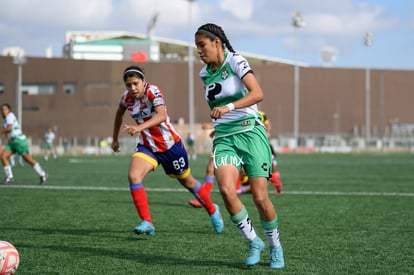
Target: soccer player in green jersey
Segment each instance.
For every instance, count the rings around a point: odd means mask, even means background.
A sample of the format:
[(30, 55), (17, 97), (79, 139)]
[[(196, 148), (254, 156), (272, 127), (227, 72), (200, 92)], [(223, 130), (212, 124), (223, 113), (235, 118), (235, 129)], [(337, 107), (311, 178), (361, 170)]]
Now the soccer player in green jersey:
[(11, 109), (10, 105), (6, 103), (1, 105), (1, 113), (4, 119), (3, 127), (0, 131), (0, 135), (6, 134), (8, 138), (8, 142), (1, 154), (1, 159), (6, 177), (3, 182), (3, 184), (9, 184), (15, 181), (14, 180), (11, 164), (10, 166), (9, 158), (14, 154), (17, 154), (23, 157), (24, 160), (31, 165), (40, 178), (40, 184), (44, 184), (46, 181), (47, 175), (38, 162), (33, 159), (29, 153), (29, 149), (28, 142), (26, 137), (23, 133), (21, 129), (20, 125)]
[(260, 253), (264, 251), (266, 245), (257, 234), (251, 221), (247, 210), (239, 198), (236, 189), (236, 185), (240, 169), (244, 168), (250, 181), (252, 197), (260, 216), (260, 221), (270, 248), (270, 268), (284, 268), (284, 262), (283, 250), (279, 240), (278, 219), (274, 206), (269, 197), (267, 185), (271, 173), (272, 157), (265, 127), (261, 121), (257, 105), (263, 98), (263, 92), (250, 66), (245, 58), (235, 52), (223, 30), (220, 26), (209, 23), (199, 27), (195, 34), (195, 42), (199, 56), (206, 66), (202, 68), (199, 75), (204, 87), (206, 100), (211, 110), (210, 115), (214, 124), (215, 136), (213, 142), (213, 158), (215, 174), (220, 192), (231, 220), (237, 227), (248, 243), (248, 253), (246, 261), (246, 266), (253, 266), (260, 262)]

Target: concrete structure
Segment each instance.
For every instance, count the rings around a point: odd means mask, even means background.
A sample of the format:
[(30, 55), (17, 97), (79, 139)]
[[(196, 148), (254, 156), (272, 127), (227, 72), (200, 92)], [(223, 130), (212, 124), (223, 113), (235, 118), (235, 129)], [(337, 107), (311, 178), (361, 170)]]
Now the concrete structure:
[[(88, 60), (111, 60), (141, 62), (188, 62), (188, 47), (194, 47), (194, 56), (195, 54), (195, 44), (178, 40), (120, 31), (76, 31), (76, 32), (66, 32), (66, 43), (64, 47), (63, 54), (64, 58)], [(297, 62), (288, 59), (272, 57), (249, 53), (239, 52), (249, 60), (250, 64), (283, 64), (292, 65)], [(201, 63), (200, 59), (195, 59), (194, 63)], [(300, 62), (300, 66), (307, 66), (306, 63)]]
[[(191, 44), (184, 42), (123, 32), (67, 32), (63, 58), (40, 58), (26, 57), (26, 62), (22, 66), (22, 120), (25, 133), (34, 139), (41, 140), (48, 127), (54, 127), (58, 132), (58, 136), (67, 139), (72, 143), (98, 144), (98, 140), (111, 135), (114, 115), (119, 97), (125, 88), (122, 79), (122, 70), (133, 63), (145, 68), (147, 81), (158, 85), (165, 93), (170, 117), (175, 121), (183, 136), (187, 135), (186, 123), (189, 119), (189, 84), (188, 48)], [(411, 105), (414, 100), (414, 71), (370, 69), (370, 131), (372, 140), (364, 140), (366, 132), (365, 69), (346, 69), (319, 67), (311, 68), (300, 61), (299, 138), (299, 147), (315, 147), (315, 144), (338, 145), (354, 143), (356, 147), (366, 147), (366, 142), (375, 147), (378, 142), (387, 143), (382, 138), (394, 135), (409, 137), (409, 145), (414, 144), (414, 112)], [(292, 147), (294, 131), (294, 61), (240, 52), (247, 58), (264, 90), (266, 99), (258, 106), (266, 112), (273, 125), (273, 141), (276, 147)], [(0, 56), (0, 103), (10, 103), (16, 114), (20, 101), (17, 93), (18, 81), (18, 68), (12, 56)], [(205, 101), (198, 73), (203, 65), (197, 56), (194, 61), (195, 112), (196, 133), (206, 148), (211, 142), (199, 128), (200, 124), (209, 120), (209, 109)], [(3, 53), (8, 55), (24, 49), (12, 49)], [(125, 122), (133, 123), (126, 115)]]
[[(110, 135), (114, 113), (119, 96), (124, 89), (121, 73), (125, 67), (133, 64), (128, 61), (96, 61), (67, 59), (29, 58), (23, 66), (23, 99), (22, 106), (25, 131), (33, 137), (43, 136), (44, 130), (53, 125), (59, 126), (59, 135), (81, 137)], [(364, 69), (301, 68), (300, 132), (302, 136), (331, 134), (348, 135), (364, 135), (364, 88), (365, 74)], [(405, 124), (414, 124), (414, 112), (411, 105), (414, 100), (414, 71), (380, 70), (372, 69), (371, 82), (372, 91), (371, 100), (371, 129), (374, 136), (389, 132), (390, 120)], [(292, 136), (293, 104), (293, 66), (279, 65), (255, 65), (254, 70), (265, 92), (265, 100), (259, 105), (273, 121), (273, 136)], [(188, 120), (187, 63), (137, 63), (145, 68), (147, 80), (158, 85), (166, 94), (170, 115), (177, 123), (180, 118)], [(17, 68), (12, 57), (0, 57), (0, 103), (7, 102), (11, 104), (12, 108), (16, 108), (16, 98)], [(209, 120), (209, 110), (204, 100), (201, 84), (198, 78), (198, 72), (202, 65), (195, 64), (195, 80), (196, 94), (195, 98), (196, 124)]]

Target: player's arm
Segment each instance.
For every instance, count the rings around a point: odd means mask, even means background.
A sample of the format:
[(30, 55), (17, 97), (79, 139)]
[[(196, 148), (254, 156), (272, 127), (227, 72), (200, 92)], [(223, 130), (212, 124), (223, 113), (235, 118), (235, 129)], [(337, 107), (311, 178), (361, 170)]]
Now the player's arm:
[(155, 115), (154, 115), (148, 120), (141, 124), (137, 125), (124, 125), (123, 130), (125, 132), (132, 136), (146, 129), (148, 129), (154, 126), (160, 125), (161, 123), (166, 121), (167, 117), (167, 113), (166, 106), (164, 105), (159, 105), (154, 108), (155, 112)]
[[(224, 106), (216, 107), (211, 111), (210, 116), (215, 119), (221, 118), (223, 114), (229, 112), (233, 109), (244, 108), (253, 105), (262, 101), (263, 99), (263, 93), (262, 89), (257, 81), (256, 77), (254, 76), (253, 72), (248, 72), (242, 79), (244, 84), (249, 91), (249, 93), (243, 97), (231, 103)], [(232, 103), (232, 109), (228, 106)]]
[(114, 152), (118, 152), (119, 150), (119, 142), (118, 140), (121, 124), (122, 126), (123, 116), (126, 110), (124, 107), (120, 106), (119, 106), (116, 112), (114, 121), (113, 132), (113, 140), (111, 146)]
[(12, 124), (7, 124), (7, 126), (0, 131), (0, 135), (6, 134), (10, 132), (11, 130), (12, 132), (13, 126)]
[(250, 106), (258, 103), (262, 101), (263, 99), (263, 92), (253, 72), (249, 72), (244, 76), (242, 80), (249, 92), (247, 95), (233, 103), (235, 106), (235, 108), (242, 108)]
[(207, 130), (214, 129), (214, 124), (210, 122), (207, 122), (202, 124), (202, 128), (203, 130)]

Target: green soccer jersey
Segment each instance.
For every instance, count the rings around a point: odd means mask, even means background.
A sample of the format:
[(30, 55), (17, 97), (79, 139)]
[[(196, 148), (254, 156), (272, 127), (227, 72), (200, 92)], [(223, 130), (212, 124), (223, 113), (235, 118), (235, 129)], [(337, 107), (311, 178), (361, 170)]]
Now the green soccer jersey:
[(4, 122), (3, 127), (6, 128), (10, 123), (12, 126), (12, 130), (6, 134), (11, 142), (17, 139), (19, 140), (23, 140), (27, 138), (26, 137), (23, 133), (21, 129), (20, 125), (14, 113), (10, 112), (11, 113), (8, 113), (4, 120)]
[[(211, 109), (233, 102), (245, 96), (249, 92), (241, 79), (248, 73), (252, 73), (252, 70), (246, 59), (239, 54), (225, 51), (225, 59), (221, 66), (216, 71), (212, 71), (208, 64), (200, 72), (200, 77), (205, 89), (205, 97)], [(257, 105), (256, 104), (243, 108), (239, 108), (225, 114), (221, 118), (212, 121), (215, 127), (215, 136), (218, 137), (247, 131), (252, 129), (259, 116)]]

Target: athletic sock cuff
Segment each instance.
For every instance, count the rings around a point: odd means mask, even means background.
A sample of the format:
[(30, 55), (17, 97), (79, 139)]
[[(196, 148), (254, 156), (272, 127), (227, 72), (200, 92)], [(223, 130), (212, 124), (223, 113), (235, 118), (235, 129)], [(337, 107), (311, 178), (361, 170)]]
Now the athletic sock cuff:
[(269, 231), (274, 229), (278, 227), (278, 216), (276, 215), (274, 219), (275, 220), (269, 221), (264, 221), (262, 220), (260, 221), (263, 229), (266, 231)]
[(247, 218), (245, 217), (249, 215), (248, 214), (247, 210), (244, 205), (242, 209), (240, 212), (233, 216), (230, 216), (230, 220), (231, 219), (233, 223), (237, 224), (241, 222), (244, 218)]
[(136, 190), (142, 188), (143, 186), (143, 184), (142, 183), (132, 184), (131, 182), (130, 187), (130, 191)]
[(201, 188), (202, 187), (199, 181), (197, 179), (196, 181), (196, 185), (193, 190), (190, 191), (194, 194), (197, 194), (198, 192)]

